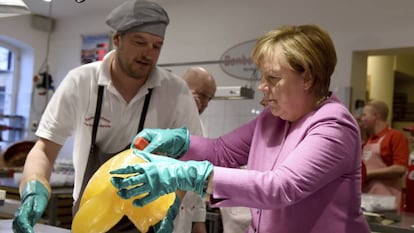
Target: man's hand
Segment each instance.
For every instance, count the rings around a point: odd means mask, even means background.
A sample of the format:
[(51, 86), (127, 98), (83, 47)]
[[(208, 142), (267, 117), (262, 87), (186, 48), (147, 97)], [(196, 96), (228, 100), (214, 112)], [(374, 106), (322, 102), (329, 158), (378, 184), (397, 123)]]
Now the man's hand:
[(49, 192), (43, 183), (37, 180), (29, 180), (22, 186), (21, 193), (21, 205), (16, 211), (14, 217), (12, 226), (15, 233), (34, 233), (33, 226), (38, 222), (45, 210), (48, 203)]
[(193, 222), (192, 230), (191, 233), (207, 233), (206, 226), (205, 222)]

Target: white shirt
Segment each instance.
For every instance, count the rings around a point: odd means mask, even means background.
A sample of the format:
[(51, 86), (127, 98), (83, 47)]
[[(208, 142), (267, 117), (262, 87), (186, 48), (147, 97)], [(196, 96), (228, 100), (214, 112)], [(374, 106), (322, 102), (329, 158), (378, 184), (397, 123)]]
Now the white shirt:
[(91, 134), (97, 99), (98, 85), (105, 85), (103, 97), (100, 123), (97, 134), (97, 144), (103, 152), (110, 153), (118, 152), (127, 146), (137, 133), (138, 125), (145, 97), (149, 87), (153, 89), (144, 128), (169, 128), (188, 127), (192, 134), (201, 135), (202, 131), (198, 112), (191, 93), (186, 84), (181, 78), (162, 68), (156, 67), (147, 81), (131, 101), (127, 103), (113, 86), (110, 75), (110, 65), (115, 52), (112, 51), (105, 56), (103, 61), (91, 63), (78, 67), (70, 71), (61, 83), (52, 97), (41, 119), (36, 135), (54, 142), (63, 145), (69, 136), (74, 135), (73, 158), (75, 173), (75, 178), (73, 196), (76, 201), (78, 197), (85, 168), (87, 163), (91, 138)]
[[(222, 220), (223, 232), (224, 233), (242, 233), (247, 232), (249, 226), (251, 222), (251, 218), (250, 208), (244, 207), (221, 207), (220, 210)], [(240, 169), (246, 169), (245, 165)]]
[[(176, 218), (174, 222), (174, 229), (173, 233), (191, 233), (192, 229), (192, 222), (205, 222), (206, 216), (206, 205), (204, 200), (197, 194), (193, 192), (187, 192), (183, 199), (180, 205), (179, 213)], [(202, 121), (200, 120), (203, 132), (203, 136), (207, 135)]]

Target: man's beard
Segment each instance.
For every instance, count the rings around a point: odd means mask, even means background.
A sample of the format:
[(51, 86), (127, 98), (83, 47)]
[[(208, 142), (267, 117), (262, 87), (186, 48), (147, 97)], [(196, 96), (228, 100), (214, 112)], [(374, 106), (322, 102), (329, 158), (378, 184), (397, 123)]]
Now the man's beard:
[(146, 69), (133, 69), (133, 64), (129, 64), (122, 61), (122, 59), (118, 59), (118, 63), (123, 72), (130, 77), (137, 80), (147, 78), (149, 75), (152, 69), (144, 70)]

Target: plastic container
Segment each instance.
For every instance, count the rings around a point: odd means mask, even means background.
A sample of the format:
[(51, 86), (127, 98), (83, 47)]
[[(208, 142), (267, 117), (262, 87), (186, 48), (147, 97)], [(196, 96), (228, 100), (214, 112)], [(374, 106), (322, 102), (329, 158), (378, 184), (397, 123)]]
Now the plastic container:
[(6, 191), (5, 190), (1, 190), (0, 188), (0, 206), (4, 205), (5, 200), (6, 198)]

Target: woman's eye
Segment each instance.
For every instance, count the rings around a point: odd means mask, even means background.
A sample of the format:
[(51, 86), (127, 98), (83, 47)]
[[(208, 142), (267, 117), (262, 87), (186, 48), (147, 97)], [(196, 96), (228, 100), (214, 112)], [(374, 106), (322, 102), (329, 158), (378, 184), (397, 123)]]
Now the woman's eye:
[(269, 83), (272, 84), (276, 84), (280, 79), (280, 77), (270, 76), (269, 76), (266, 78)]

